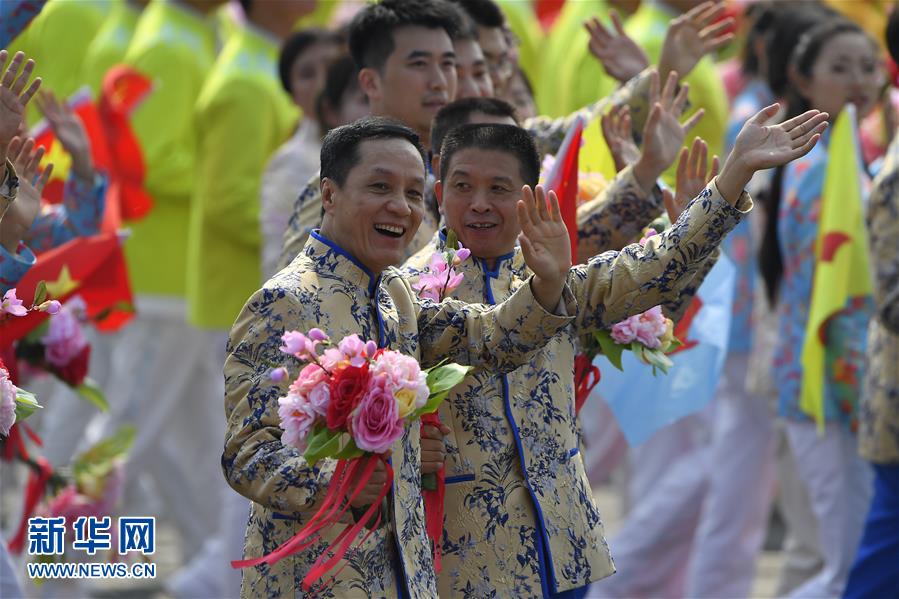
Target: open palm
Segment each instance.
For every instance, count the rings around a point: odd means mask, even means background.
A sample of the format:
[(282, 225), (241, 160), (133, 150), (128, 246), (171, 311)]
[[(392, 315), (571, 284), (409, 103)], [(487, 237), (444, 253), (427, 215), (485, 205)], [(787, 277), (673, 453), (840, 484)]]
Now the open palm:
[(685, 78), (704, 56), (715, 51), (730, 42), (734, 35), (725, 31), (734, 25), (734, 20), (730, 18), (714, 23), (725, 9), (724, 5), (711, 2), (705, 2), (672, 21), (664, 39), (659, 65), (659, 70), (662, 77), (666, 77), (669, 72), (675, 71)]
[(614, 30), (609, 30), (595, 17), (583, 23), (590, 36), (588, 47), (592, 55), (599, 60), (606, 72), (620, 82), (624, 82), (634, 77), (649, 65), (649, 60), (643, 48), (625, 32), (624, 27), (618, 14), (613, 11), (611, 15)]
[(828, 114), (815, 110), (811, 110), (777, 125), (767, 126), (764, 123), (777, 113), (778, 105), (774, 104), (761, 111), (746, 123), (736, 138), (732, 155), (738, 158), (745, 168), (754, 171), (777, 167), (796, 159), (810, 151), (827, 125)]
[(547, 198), (542, 186), (536, 186), (536, 195), (529, 186), (524, 186), (521, 200), (517, 203), (518, 215), (522, 230), (519, 239), (526, 264), (535, 275), (546, 280), (557, 280), (565, 278), (571, 266), (571, 244), (568, 232), (561, 216), (558, 200), (554, 192), (549, 192), (549, 207), (547, 207)]
[[(25, 107), (40, 85), (40, 79), (36, 79), (25, 89), (34, 67), (34, 60), (25, 61), (25, 55), (21, 52), (17, 52), (0, 79), (0, 147), (5, 148), (18, 131), (25, 114)], [(9, 53), (5, 50), (0, 50), (0, 70), (6, 63)]]
[(20, 182), (17, 200), (11, 205), (7, 213), (0, 224), (0, 236), (4, 241), (26, 239), (28, 231), (41, 210), (41, 194), (52, 172), (52, 164), (47, 166), (43, 172), (39, 172), (39, 165), (44, 153), (44, 147), (35, 148), (34, 139), (30, 138), (23, 142), (20, 138), (16, 137), (9, 143), (8, 154), (19, 176)]

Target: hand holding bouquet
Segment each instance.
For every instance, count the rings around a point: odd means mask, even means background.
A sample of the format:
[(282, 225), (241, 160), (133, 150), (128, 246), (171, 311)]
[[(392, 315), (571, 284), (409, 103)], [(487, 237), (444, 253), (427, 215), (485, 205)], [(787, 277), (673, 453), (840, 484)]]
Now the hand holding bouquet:
[[(265, 557), (231, 563), (237, 568), (274, 563), (287, 556), (317, 544), (320, 531), (336, 524), (369, 483), (378, 463), (383, 464), (387, 477), (378, 496), (357, 523), (348, 526), (318, 559), (303, 583), (306, 591), (342, 558), (366, 524), (374, 531), (380, 521), (380, 505), (392, 486), (393, 472), (384, 455), (403, 434), (406, 426), (435, 411), (451, 389), (463, 380), (469, 368), (455, 364), (446, 364), (424, 371), (415, 359), (395, 351), (379, 348), (374, 341), (363, 341), (358, 335), (350, 335), (336, 344), (320, 329), (315, 328), (306, 333), (291, 331), (283, 334), (281, 351), (306, 364), (280, 400), (278, 411), (283, 430), (282, 443), (299, 449), (310, 466), (325, 458), (339, 459), (327, 493), (319, 510), (293, 538)], [(271, 372), (272, 380), (283, 380), (288, 374), (284, 367)]]

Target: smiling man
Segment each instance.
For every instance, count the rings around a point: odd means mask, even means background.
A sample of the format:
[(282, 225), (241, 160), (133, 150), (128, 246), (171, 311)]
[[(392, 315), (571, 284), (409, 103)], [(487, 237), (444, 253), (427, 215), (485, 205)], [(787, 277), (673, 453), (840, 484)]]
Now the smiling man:
[[(722, 239), (752, 206), (743, 188), (755, 170), (788, 161), (808, 151), (823, 127), (821, 115), (775, 127), (759, 126), (772, 112), (759, 114), (747, 125), (720, 175), (694, 200), (671, 228), (639, 245), (629, 245), (620, 252), (605, 252), (568, 271), (568, 285), (577, 300), (573, 322), (521, 367), (508, 375), (478, 370), (452, 391), (440, 408), (441, 419), (453, 429), (447, 442), (445, 511), (442, 566), (437, 586), (440, 596), (518, 596), (571, 599), (585, 596), (588, 584), (615, 572), (580, 454), (573, 385), (574, 357), (589, 334), (660, 304), (674, 302), (700, 272)], [(540, 164), (532, 136), (517, 126), (468, 124), (452, 130), (444, 141), (441, 153), (441, 180), (434, 186), (448, 225), (473, 256), (457, 268), (465, 275), (452, 297), (465, 301), (499, 302), (515, 295), (530, 274), (520, 255), (528, 243), (517, 246), (522, 214), (515, 208), (522, 191), (537, 182)], [(443, 251), (444, 236), (409, 260), (403, 269), (412, 281), (423, 271), (434, 252)], [(537, 193), (537, 205), (546, 206), (542, 192)]]
[[(349, 48), (354, 61), (359, 69), (359, 85), (368, 98), (372, 115), (385, 116), (398, 120), (413, 129), (427, 147), (431, 122), (440, 109), (455, 98), (457, 84), (456, 59), (453, 42), (463, 26), (463, 16), (456, 7), (444, 0), (384, 0), (364, 7), (354, 18), (349, 29)], [(298, 254), (311, 230), (322, 222), (320, 186), (317, 175), (300, 191), (287, 229), (278, 266), (282, 269)], [(427, 209), (423, 215), (423, 222), (410, 246), (412, 254), (429, 241), (437, 229), (439, 216)]]
[[(312, 516), (327, 490), (337, 460), (322, 460), (312, 468), (295, 448), (282, 444), (277, 400), (288, 392), (289, 381), (274, 382), (268, 374), (280, 365), (296, 373), (296, 361), (279, 350), (285, 331), (320, 328), (336, 340), (352, 334), (418, 359), (425, 368), (445, 359), (486, 368), (492, 372), (508, 372), (522, 365), (530, 354), (567, 326), (576, 307), (565, 284), (570, 261), (570, 244), (556, 206), (552, 215), (521, 203), (517, 210), (536, 214), (532, 219), (525, 217), (526, 262), (534, 273), (506, 303), (494, 307), (450, 301), (441, 304), (419, 299), (400, 272), (387, 267), (400, 260), (422, 219), (425, 178), (424, 155), (415, 132), (393, 121), (372, 117), (331, 131), (323, 142), (321, 194), (325, 214), (321, 229), (313, 232), (298, 257), (249, 299), (231, 332), (225, 371), (228, 426), (222, 465), (230, 486), (253, 502), (246, 537), (245, 556), (257, 557), (286, 541)], [(412, 424), (391, 450), (396, 476), (382, 525), (346, 556), (346, 565), (331, 588), (313, 587), (312, 596), (436, 597), (436, 583), (429, 541), (425, 532), (420, 477), (443, 463), (442, 447), (425, 451), (418, 424)], [(328, 530), (320, 542), (273, 565), (245, 570), (242, 596), (293, 596), (301, 581), (338, 531)], [(352, 505), (359, 508), (372, 500), (373, 490), (368, 488)]]

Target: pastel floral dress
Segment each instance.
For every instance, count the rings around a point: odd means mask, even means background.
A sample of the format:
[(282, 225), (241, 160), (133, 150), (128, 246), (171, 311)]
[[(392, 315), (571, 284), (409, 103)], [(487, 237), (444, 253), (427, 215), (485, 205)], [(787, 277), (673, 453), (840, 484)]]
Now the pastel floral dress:
[[(818, 234), (819, 213), (827, 163), (828, 140), (826, 135), (807, 156), (787, 165), (784, 175), (781, 204), (778, 217), (778, 234), (784, 269), (778, 302), (778, 340), (775, 351), (773, 377), (778, 393), (780, 415), (792, 420), (812, 421), (799, 407), (802, 374), (801, 357), (811, 301), (815, 268), (815, 245)], [(827, 422), (840, 422), (853, 432), (857, 431), (859, 402), (866, 361), (867, 329), (873, 310), (872, 297), (849, 298), (844, 309), (830, 320), (826, 330), (824, 412)]]

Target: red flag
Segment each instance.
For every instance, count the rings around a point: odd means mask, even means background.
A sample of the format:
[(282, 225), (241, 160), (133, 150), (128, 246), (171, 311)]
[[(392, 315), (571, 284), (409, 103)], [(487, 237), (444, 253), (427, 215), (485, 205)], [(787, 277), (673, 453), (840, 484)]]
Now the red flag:
[(583, 117), (578, 117), (571, 125), (558, 152), (552, 169), (546, 180), (544, 186), (547, 192), (551, 190), (555, 192), (559, 200), (561, 215), (568, 231), (571, 243), (572, 260), (577, 263), (577, 219), (578, 173), (578, 159), (585, 122)]
[[(75, 294), (80, 295), (85, 303), (88, 317), (96, 322), (97, 328), (104, 331), (115, 331), (131, 319), (133, 299), (126, 266), (119, 239), (115, 234), (106, 233), (91, 237), (78, 238), (40, 255), (36, 263), (26, 274), (16, 287), (18, 296), (26, 304), (32, 304), (37, 286), (40, 281), (46, 282), (49, 298), (63, 302)], [(31, 311), (26, 316), (4, 319), (0, 324), (0, 346), (7, 346), (28, 334), (48, 317), (47, 313), (40, 311)]]
[(146, 170), (140, 146), (130, 126), (129, 116), (136, 107), (152, 90), (152, 81), (132, 68), (124, 65), (118, 65), (109, 70), (103, 80), (99, 102), (99, 117), (110, 153), (110, 181), (106, 200), (108, 208), (104, 220), (103, 231), (112, 232), (118, 229), (122, 219), (134, 220), (144, 217), (152, 207), (153, 201), (143, 188)]
[(565, 4), (565, 0), (535, 0), (535, 12), (540, 24), (544, 31), (549, 31), (557, 19)]

